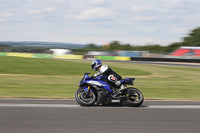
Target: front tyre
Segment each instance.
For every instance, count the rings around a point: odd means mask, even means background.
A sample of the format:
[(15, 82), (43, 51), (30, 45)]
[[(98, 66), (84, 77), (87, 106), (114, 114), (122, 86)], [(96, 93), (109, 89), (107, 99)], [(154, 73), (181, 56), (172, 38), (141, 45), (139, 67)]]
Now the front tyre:
[(126, 101), (127, 106), (138, 107), (142, 105), (144, 98), (142, 93), (137, 89), (133, 87), (129, 87), (125, 93), (126, 98), (125, 103)]
[(86, 89), (82, 88), (80, 88), (76, 91), (75, 96), (75, 98), (78, 104), (80, 104), (82, 106), (90, 106), (94, 105), (94, 104), (96, 100), (96, 96), (94, 92), (90, 91), (88, 95), (87, 92), (83, 91)]

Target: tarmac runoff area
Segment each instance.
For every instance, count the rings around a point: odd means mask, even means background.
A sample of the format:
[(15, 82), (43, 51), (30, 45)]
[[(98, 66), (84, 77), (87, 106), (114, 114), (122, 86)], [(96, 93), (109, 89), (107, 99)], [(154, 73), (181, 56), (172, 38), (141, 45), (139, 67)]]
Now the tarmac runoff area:
[[(0, 107), (41, 107), (46, 108), (50, 107), (55, 108), (86, 108), (77, 104), (75, 100), (73, 99), (1, 99), (0, 97)], [(182, 100), (184, 101), (172, 100), (145, 100), (142, 106), (136, 108), (144, 108), (149, 109), (147, 108), (154, 109), (200, 109), (200, 101), (190, 101)], [(92, 108), (112, 107), (115, 108), (119, 107), (120, 108), (133, 108), (135, 107), (117, 106), (92, 106)]]
[[(47, 108), (49, 107), (54, 108), (62, 108), (60, 107), (65, 108), (79, 108), (82, 106), (76, 105), (71, 105), (55, 104), (50, 104), (52, 105), (48, 104), (0, 104), (0, 107), (38, 107), (42, 108), (40, 107)], [(153, 105), (149, 106), (142, 106), (138, 108), (143, 108), (158, 109), (200, 109), (200, 105), (166, 105), (168, 106), (164, 105)], [(100, 107), (106, 107), (104, 106), (95, 106), (92, 108), (97, 107), (95, 108)], [(122, 107), (125, 108), (131, 108), (129, 107)], [(113, 107), (116, 108), (116, 106)], [(111, 107), (113, 106), (108, 106)]]
[(132, 133), (130, 132), (142, 133), (200, 133), (200, 128), (199, 124), (200, 122), (200, 101), (191, 101), (149, 100), (145, 100), (141, 107), (111, 106), (101, 106), (83, 107), (77, 104), (75, 100), (59, 99), (61, 100), (51, 99), (0, 99), (0, 133), (79, 133), (77, 132), (86, 133), (92, 132), (99, 133), (123, 133)]
[[(73, 99), (8, 99), (0, 98), (0, 107), (42, 107), (47, 108), (45, 107), (66, 108), (86, 108), (77, 104), (75, 100)], [(173, 109), (200, 109), (200, 101), (196, 101), (178, 100), (145, 100), (142, 106), (136, 108), (148, 108), (167, 109), (167, 108), (171, 109), (175, 108)], [(112, 107), (113, 108), (133, 108), (135, 107), (117, 106), (92, 106), (92, 108)]]

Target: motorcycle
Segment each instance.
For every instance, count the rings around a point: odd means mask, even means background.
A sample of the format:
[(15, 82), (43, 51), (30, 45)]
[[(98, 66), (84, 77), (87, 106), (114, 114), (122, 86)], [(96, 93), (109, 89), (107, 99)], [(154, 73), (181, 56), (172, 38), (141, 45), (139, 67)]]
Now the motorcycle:
[(125, 87), (119, 94), (118, 96), (114, 95), (116, 94), (116, 91), (113, 90), (118, 90), (118, 92), (120, 88), (116, 88), (103, 80), (107, 77), (103, 76), (101, 76), (94, 78), (90, 77), (89, 74), (91, 73), (84, 73), (83, 77), (82, 78), (79, 83), (79, 89), (77, 90), (75, 94), (75, 98), (78, 104), (79, 104), (82, 106), (92, 106), (96, 104), (97, 105), (104, 105), (117, 104), (135, 107), (138, 107), (142, 105), (144, 98), (142, 93), (137, 89), (133, 87), (127, 87), (127, 85), (134, 85), (133, 80), (134, 82), (135, 78), (127, 78), (123, 79), (120, 81)]

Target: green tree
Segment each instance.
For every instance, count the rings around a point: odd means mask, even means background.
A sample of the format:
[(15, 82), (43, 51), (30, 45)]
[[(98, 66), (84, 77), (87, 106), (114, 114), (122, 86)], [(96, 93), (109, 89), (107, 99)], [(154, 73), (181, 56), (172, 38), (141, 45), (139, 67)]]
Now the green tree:
[(130, 44), (125, 44), (127, 45), (122, 45), (120, 46), (121, 50), (128, 50), (126, 51), (131, 50), (132, 50), (132, 48)]
[(121, 46), (119, 42), (118, 41), (114, 41), (110, 43), (109, 48), (111, 50), (119, 50)]
[(200, 27), (198, 28), (197, 28), (193, 30), (192, 31), (189, 35), (190, 36), (186, 37), (182, 40), (185, 40), (183, 41), (183, 45), (192, 46), (200, 46)]
[(200, 46), (200, 27), (197, 28), (191, 31), (191, 33), (189, 33), (187, 37), (184, 37), (182, 42), (177, 42), (170, 45), (168, 47), (166, 50), (167, 52), (171, 52), (181, 47), (182, 46)]
[(182, 43), (181, 42), (178, 42), (174, 43), (168, 46), (165, 51), (167, 52), (171, 52), (181, 47), (182, 45)]
[(92, 44), (88, 44), (86, 48), (87, 49), (96, 49), (98, 47), (96, 45), (91, 43)]

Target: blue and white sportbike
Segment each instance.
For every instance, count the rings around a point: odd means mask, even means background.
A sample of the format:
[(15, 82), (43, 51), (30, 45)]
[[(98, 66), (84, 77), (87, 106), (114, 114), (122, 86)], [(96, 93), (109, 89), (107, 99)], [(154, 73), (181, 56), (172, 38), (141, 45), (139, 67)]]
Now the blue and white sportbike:
[[(142, 105), (144, 98), (142, 93), (137, 89), (133, 87), (127, 87), (127, 85), (134, 85), (133, 80), (134, 82), (135, 78), (127, 78), (120, 81), (125, 87), (123, 90), (117, 93), (119, 89), (120, 88), (113, 88), (113, 86), (104, 81), (105, 77), (104, 76), (100, 76), (96, 78), (91, 78), (93, 77), (87, 76), (91, 73), (85, 73), (83, 77), (80, 81), (79, 84), (79, 88), (76, 92), (75, 94), (75, 98), (78, 104), (79, 104), (82, 106), (91, 106), (96, 104), (97, 105), (102, 105), (117, 104), (129, 106), (138, 107), (141, 105)], [(116, 92), (117, 94), (117, 97), (115, 94)], [(117, 90), (117, 91), (115, 91), (113, 90)]]

